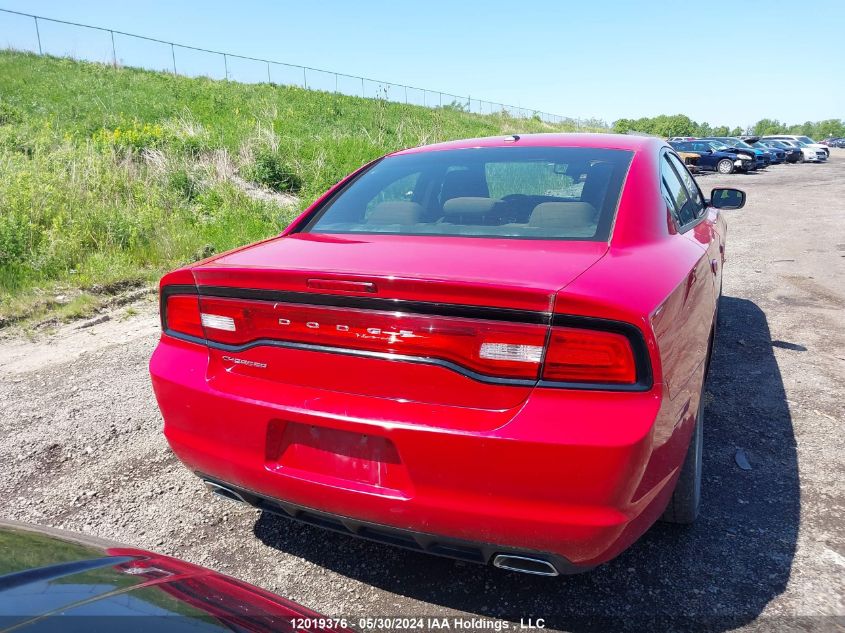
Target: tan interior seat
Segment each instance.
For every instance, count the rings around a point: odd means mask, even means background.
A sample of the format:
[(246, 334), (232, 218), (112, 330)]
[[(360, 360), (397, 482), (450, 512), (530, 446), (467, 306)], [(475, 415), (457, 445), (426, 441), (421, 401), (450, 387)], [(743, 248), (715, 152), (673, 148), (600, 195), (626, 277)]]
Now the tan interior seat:
[(487, 219), (500, 201), (486, 197), (456, 197), (446, 201), (443, 207), (444, 220), (451, 223), (472, 224), (479, 225), (484, 223), (485, 219)]
[(388, 201), (381, 203), (374, 207), (367, 217), (366, 221), (368, 224), (383, 225), (399, 224), (400, 225), (409, 225), (418, 223), (419, 219), (423, 212), (423, 208), (420, 204), (409, 201)]
[(559, 229), (586, 229), (595, 224), (596, 210), (591, 204), (584, 202), (543, 202), (534, 208), (529, 219), (529, 226), (542, 228)]

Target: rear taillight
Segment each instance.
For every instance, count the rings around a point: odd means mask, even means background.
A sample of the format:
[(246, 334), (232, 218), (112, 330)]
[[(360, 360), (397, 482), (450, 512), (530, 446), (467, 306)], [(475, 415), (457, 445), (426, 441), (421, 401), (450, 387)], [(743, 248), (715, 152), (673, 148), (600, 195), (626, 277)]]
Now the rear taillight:
[(204, 338), (203, 324), (199, 306), (199, 297), (195, 295), (173, 295), (166, 298), (165, 327), (169, 331), (200, 338)]
[(648, 371), (639, 376), (632, 339), (616, 326), (615, 331), (577, 327), (552, 327), (550, 333), (547, 324), (533, 324), (351, 308), (193, 295), (166, 294), (164, 328), (167, 333), (188, 336), (230, 349), (277, 343), (328, 351), (353, 350), (369, 355), (385, 355), (397, 360), (439, 362), (461, 372), (494, 378), (536, 381), (540, 376), (544, 382), (603, 386), (637, 386), (640, 378), (648, 380)]
[(210, 297), (202, 296), (200, 300), (202, 324), (208, 341), (234, 346), (242, 346), (264, 340), (395, 355), (438, 360), (489, 376), (535, 380), (538, 376), (548, 326), (540, 325), (343, 308)]
[(630, 341), (626, 336), (613, 332), (573, 328), (555, 327), (551, 333), (543, 370), (543, 379), (548, 381), (604, 384), (635, 384), (637, 380), (636, 364)]

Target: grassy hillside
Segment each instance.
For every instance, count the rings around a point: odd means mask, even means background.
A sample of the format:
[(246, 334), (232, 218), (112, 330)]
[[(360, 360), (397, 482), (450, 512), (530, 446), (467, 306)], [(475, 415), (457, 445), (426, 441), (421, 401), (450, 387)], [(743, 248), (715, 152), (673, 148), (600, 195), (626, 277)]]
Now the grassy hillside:
[(567, 129), (533, 120), (517, 120), (504, 115), (479, 116), (450, 109), (431, 109), (287, 87), (174, 77), (166, 74), (11, 52), (0, 52), (0, 325), (53, 310), (68, 316), (91, 310), (114, 289), (150, 283), (168, 268), (276, 233), (324, 189), (366, 161), (393, 149), (461, 137)]

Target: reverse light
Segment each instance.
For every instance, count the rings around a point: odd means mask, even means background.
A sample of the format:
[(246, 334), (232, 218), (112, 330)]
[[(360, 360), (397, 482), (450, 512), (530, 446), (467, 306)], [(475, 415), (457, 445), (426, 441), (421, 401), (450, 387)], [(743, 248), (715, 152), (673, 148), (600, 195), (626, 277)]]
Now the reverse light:
[(493, 360), (501, 360), (519, 362), (538, 363), (542, 360), (543, 346), (505, 343), (490, 343), (486, 342), (481, 344), (480, 353), (481, 358)]
[(231, 317), (213, 314), (201, 313), (201, 322), (204, 327), (214, 329), (228, 331), (232, 332), (236, 331), (236, 327), (234, 319)]

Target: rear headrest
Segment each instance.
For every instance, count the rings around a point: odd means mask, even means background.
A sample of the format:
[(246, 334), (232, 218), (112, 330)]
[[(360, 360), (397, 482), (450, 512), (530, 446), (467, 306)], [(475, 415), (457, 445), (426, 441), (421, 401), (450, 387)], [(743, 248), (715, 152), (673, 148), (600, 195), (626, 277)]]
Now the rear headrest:
[(547, 202), (536, 205), (529, 218), (529, 226), (562, 229), (577, 229), (589, 227), (593, 224), (596, 216), (596, 211), (592, 204), (582, 202)]
[(423, 207), (418, 203), (407, 201), (389, 201), (378, 204), (367, 216), (367, 223), (381, 225), (400, 224), (405, 225), (417, 223), (423, 211)]
[(482, 216), (490, 212), (494, 207), (498, 201), (487, 197), (458, 197), (447, 200), (443, 206), (443, 211), (445, 215), (473, 215)]
[(440, 196), (441, 205), (448, 200), (459, 197), (489, 197), (489, 191), (484, 171), (479, 167), (474, 168), (458, 169), (445, 173)]

